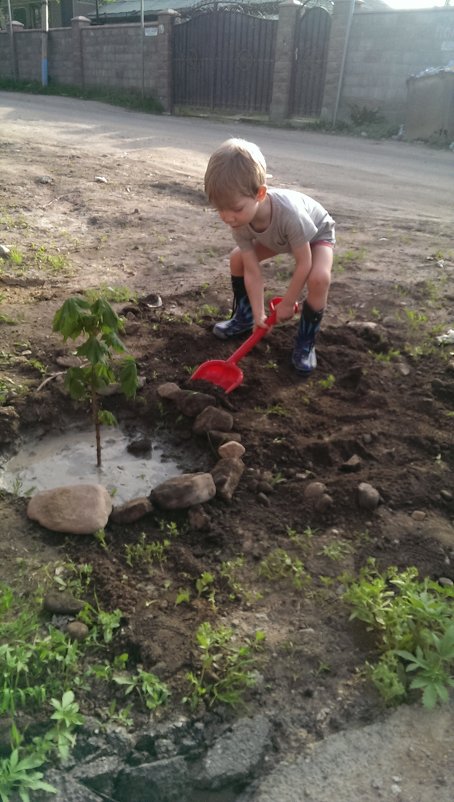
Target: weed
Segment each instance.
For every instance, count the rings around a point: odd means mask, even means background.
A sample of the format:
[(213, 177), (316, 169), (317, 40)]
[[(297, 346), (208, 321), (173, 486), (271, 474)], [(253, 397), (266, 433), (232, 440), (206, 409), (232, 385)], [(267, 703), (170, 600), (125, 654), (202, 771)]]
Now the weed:
[(291, 556), (283, 548), (276, 548), (265, 558), (261, 562), (259, 568), (259, 574), (266, 579), (273, 581), (278, 581), (290, 579), (295, 588), (300, 590), (310, 582), (310, 576), (305, 570), (304, 566), (300, 559)]
[[(106, 535), (105, 530), (102, 528), (95, 531), (94, 536), (95, 539), (102, 549), (106, 551), (108, 550), (106, 539)], [(111, 497), (115, 496), (116, 491), (114, 488), (110, 492)]]
[(213, 574), (205, 570), (196, 581), (195, 584), (198, 597), (204, 596), (207, 597), (213, 609), (215, 609), (215, 593), (214, 582), (215, 578)]
[(128, 728), (132, 726), (134, 722), (131, 716), (131, 706), (127, 705), (126, 707), (117, 709), (117, 704), (114, 699), (109, 706), (107, 711), (110, 721), (116, 722), (122, 726)]
[(400, 351), (396, 349), (391, 349), (387, 352), (369, 352), (374, 358), (378, 362), (386, 363), (390, 363), (394, 359), (398, 358), (400, 355)]
[[(342, 597), (353, 609), (350, 618), (357, 618), (366, 623), (368, 629), (376, 631), (382, 656), (376, 666), (369, 667), (372, 680), (388, 703), (396, 703), (405, 698), (410, 690), (417, 689), (422, 690), (422, 702), (427, 707), (433, 707), (438, 700), (446, 701), (448, 688), (454, 686), (454, 626), (452, 622), (452, 601), (454, 597), (454, 588), (442, 586), (428, 578), (419, 581), (417, 568), (409, 568), (399, 573), (396, 567), (390, 567), (382, 574), (377, 571), (373, 560), (369, 560), (368, 565), (361, 570), (359, 578), (351, 583)], [(408, 673), (413, 673), (414, 677), (410, 682)]]
[(23, 397), (28, 393), (28, 389), (23, 385), (8, 377), (0, 377), (0, 406), (8, 404), (12, 398)]
[(180, 604), (185, 603), (189, 604), (191, 596), (190, 595), (190, 591), (186, 588), (180, 588), (177, 594), (175, 601), (175, 605), (177, 606)]
[(270, 477), (270, 483), (273, 487), (286, 482), (287, 481), (286, 477), (283, 476), (281, 472), (277, 472)]
[(34, 255), (34, 262), (36, 266), (49, 268), (54, 271), (58, 271), (66, 266), (66, 259), (61, 253), (54, 254), (48, 253), (46, 246), (37, 246), (32, 243), (31, 248)]
[(23, 255), (19, 250), (15, 248), (11, 248), (10, 252), (9, 253), (9, 259), (13, 264), (17, 266), (21, 266), (23, 263), (24, 259)]
[(318, 380), (318, 384), (322, 389), (327, 390), (331, 389), (334, 385), (336, 380), (333, 374), (329, 374), (325, 379), (322, 379)]
[(125, 545), (126, 562), (131, 568), (134, 564), (141, 563), (151, 565), (157, 561), (162, 567), (162, 563), (168, 558), (166, 554), (170, 546), (170, 541), (166, 539), (162, 541), (153, 541), (150, 543), (146, 543), (146, 533), (142, 532), (137, 543), (133, 545)]
[(124, 686), (126, 696), (135, 691), (139, 696), (143, 704), (150, 710), (154, 710), (164, 704), (170, 696), (170, 691), (165, 683), (164, 683), (154, 674), (139, 669), (135, 675), (129, 675), (115, 674), (112, 679), (117, 685)]
[(174, 521), (167, 521), (161, 520), (159, 523), (159, 528), (162, 533), (172, 538), (177, 538), (182, 534), (182, 530), (179, 529), (178, 524)]
[(292, 527), (288, 526), (286, 528), (286, 534), (287, 536), (293, 544), (306, 550), (310, 544), (314, 535), (317, 532), (310, 527), (306, 527), (301, 534)]
[(18, 794), (23, 802), (29, 802), (29, 792), (42, 790), (48, 793), (56, 793), (57, 789), (48, 783), (43, 781), (43, 772), (37, 770), (45, 763), (45, 759), (33, 754), (26, 755), (21, 757), (19, 749), (15, 748), (11, 753), (9, 757), (0, 760), (0, 797), (3, 802), (8, 802), (14, 797), (10, 796)]
[(242, 569), (245, 567), (246, 559), (242, 554), (235, 558), (221, 563), (220, 570), (220, 574), (227, 582), (232, 591), (229, 598), (233, 601), (237, 598), (242, 598), (248, 605), (260, 599), (263, 595), (259, 592), (246, 589), (241, 582)]
[(419, 312), (415, 310), (405, 309), (404, 312), (408, 322), (413, 329), (417, 329), (418, 328), (427, 322), (428, 318), (426, 314)]
[(210, 706), (216, 703), (220, 703), (236, 706), (242, 703), (245, 691), (256, 684), (255, 665), (255, 654), (262, 646), (265, 636), (264, 631), (257, 631), (253, 638), (248, 638), (236, 643), (232, 628), (220, 627), (215, 630), (209, 622), (202, 622), (196, 633), (196, 640), (199, 651), (200, 668), (198, 672), (188, 672), (187, 678), (193, 690), (183, 701), (190, 704), (191, 708), (195, 709), (200, 701), (204, 701)]
[(93, 568), (90, 563), (77, 564), (71, 561), (69, 561), (56, 566), (55, 570), (54, 581), (60, 590), (68, 591), (77, 598), (81, 598), (87, 591), (91, 585)]
[(18, 322), (17, 321), (4, 314), (0, 314), (0, 324), (13, 325), (14, 325)]
[(352, 552), (352, 548), (351, 544), (340, 540), (336, 540), (324, 546), (318, 553), (319, 555), (327, 557), (333, 561), (339, 561), (343, 559)]

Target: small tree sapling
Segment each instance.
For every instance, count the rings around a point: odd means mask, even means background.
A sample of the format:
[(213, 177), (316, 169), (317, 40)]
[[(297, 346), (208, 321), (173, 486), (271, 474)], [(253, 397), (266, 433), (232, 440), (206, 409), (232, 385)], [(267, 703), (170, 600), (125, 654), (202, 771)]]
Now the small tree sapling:
[[(80, 366), (68, 368), (65, 379), (65, 385), (72, 398), (76, 400), (89, 399), (91, 403), (92, 415), (95, 428), (97, 456), (97, 466), (101, 467), (101, 445), (100, 430), (101, 424), (116, 425), (116, 420), (113, 414), (101, 408), (100, 393), (114, 383), (119, 383), (122, 392), (129, 398), (134, 396), (138, 386), (137, 367), (134, 358), (128, 354), (119, 336), (123, 329), (123, 323), (106, 299), (99, 298), (91, 302), (82, 297), (69, 297), (57, 311), (53, 320), (53, 331), (61, 333), (65, 341), (69, 338), (75, 340), (85, 335), (86, 339), (77, 347), (76, 353), (83, 361)], [(122, 359), (115, 359), (115, 354), (123, 354)]]

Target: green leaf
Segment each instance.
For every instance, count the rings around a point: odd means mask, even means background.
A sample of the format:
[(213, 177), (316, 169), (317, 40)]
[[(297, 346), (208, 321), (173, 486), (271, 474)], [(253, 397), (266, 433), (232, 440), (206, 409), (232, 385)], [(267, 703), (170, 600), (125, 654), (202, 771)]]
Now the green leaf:
[(60, 332), (63, 336), (65, 340), (69, 338), (76, 339), (84, 329), (84, 324), (87, 316), (86, 312), (90, 308), (90, 304), (82, 298), (74, 297), (69, 297), (63, 304), (54, 316), (52, 328), (54, 332)]
[(115, 351), (119, 353), (125, 352), (126, 349), (123, 343), (115, 331), (109, 331), (108, 333), (104, 334), (103, 338), (107, 345)]
[(123, 361), (120, 370), (119, 376), (121, 388), (124, 394), (129, 398), (135, 396), (138, 386), (137, 366), (133, 356), (128, 356)]
[(433, 685), (428, 685), (424, 690), (422, 698), (423, 705), (427, 708), (430, 709), (434, 708), (437, 700), (437, 691)]
[(96, 336), (92, 335), (86, 341), (77, 348), (77, 355), (86, 357), (91, 364), (95, 365), (106, 360), (109, 356), (108, 349), (104, 343), (99, 340)]

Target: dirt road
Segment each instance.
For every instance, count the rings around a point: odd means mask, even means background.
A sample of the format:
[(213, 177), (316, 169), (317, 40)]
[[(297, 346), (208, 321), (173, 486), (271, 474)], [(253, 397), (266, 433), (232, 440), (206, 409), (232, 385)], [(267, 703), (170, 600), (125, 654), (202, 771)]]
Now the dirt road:
[(80, 150), (113, 156), (128, 152), (128, 158), (143, 162), (144, 170), (152, 163), (174, 172), (175, 176), (190, 175), (201, 181), (209, 153), (222, 141), (231, 136), (240, 136), (255, 141), (262, 147), (275, 180), (302, 187), (308, 194), (314, 193), (335, 211), (342, 197), (342, 212), (354, 215), (364, 212), (364, 189), (367, 188), (367, 206), (372, 219), (377, 210), (391, 221), (394, 216), (415, 220), (436, 218), (451, 223), (454, 198), (454, 154), (403, 142), (381, 141), (261, 127), (236, 121), (219, 123), (205, 120), (144, 115), (89, 101), (76, 101), (58, 97), (40, 97), (0, 92), (1, 137), (29, 143), (59, 144), (67, 147), (70, 154)]

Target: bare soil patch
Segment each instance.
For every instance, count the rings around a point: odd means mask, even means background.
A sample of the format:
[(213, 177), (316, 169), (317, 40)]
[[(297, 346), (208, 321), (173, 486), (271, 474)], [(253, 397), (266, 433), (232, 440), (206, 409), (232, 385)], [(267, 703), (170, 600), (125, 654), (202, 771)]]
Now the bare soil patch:
[[(319, 369), (305, 382), (296, 377), (290, 363), (295, 324), (278, 327), (244, 361), (245, 382), (228, 398), (216, 392), (217, 403), (231, 411), (245, 449), (246, 470), (231, 503), (216, 500), (204, 506), (208, 522), (199, 530), (185, 513), (154, 512), (132, 526), (108, 525), (105, 550), (94, 539), (67, 537), (46, 532), (26, 520), (24, 500), (1, 494), (0, 577), (21, 587), (33, 582), (33, 572), (19, 571), (23, 559), (30, 567), (55, 558), (93, 565), (93, 588), (102, 609), (123, 611), (122, 636), (115, 641), (113, 653), (128, 652), (132, 660), (162, 677), (173, 691), (170, 705), (178, 709), (188, 689), (186, 674), (198, 666), (194, 635), (202, 620), (232, 626), (241, 638), (263, 628), (267, 638), (259, 660), (260, 681), (248, 696), (248, 711), (269, 710), (281, 726), (279, 748), (300, 750), (302, 744), (354, 724), (373, 721), (383, 712), (382, 703), (361, 670), (373, 647), (361, 628), (350, 623), (340, 599), (343, 571), (356, 571), (372, 556), (380, 567), (416, 565), (422, 576), (454, 578), (454, 434), (454, 362), (449, 347), (440, 348), (434, 337), (452, 327), (454, 256), (449, 226), (433, 220), (401, 217), (371, 220), (366, 210), (351, 222), (339, 197), (336, 212), (339, 240), (329, 307), (318, 343)], [(6, 258), (0, 262), (1, 325), (0, 376), (12, 385), (3, 408), (18, 412), (20, 438), (37, 425), (48, 432), (85, 413), (64, 395), (56, 379), (43, 386), (38, 362), (51, 374), (62, 369), (56, 359), (71, 351), (50, 331), (53, 314), (68, 295), (103, 286), (127, 287), (137, 298), (114, 305), (127, 319), (125, 342), (147, 380), (135, 402), (106, 401), (124, 426), (152, 433), (159, 426), (188, 451), (188, 468), (209, 469), (217, 459), (212, 443), (193, 436), (192, 421), (158, 398), (156, 388), (168, 380), (190, 389), (190, 372), (207, 358), (227, 358), (236, 345), (218, 342), (210, 333), (214, 321), (229, 312), (230, 290), (227, 263), (230, 238), (204, 200), (202, 180), (155, 158), (146, 169), (141, 158), (94, 154), (88, 149), (69, 154), (65, 146), (0, 142), (4, 180), (0, 189), (1, 242), (24, 255), (21, 264)], [(163, 540), (175, 523), (178, 532), (162, 566), (128, 565), (125, 551), (145, 533), (149, 540)], [(303, 563), (307, 579), (299, 589), (289, 577), (274, 582), (261, 576), (260, 564), (278, 547)], [(283, 258), (265, 266), (267, 296), (281, 294), (292, 265)], [(319, 510), (304, 496), (305, 488), (313, 479), (325, 483), (331, 503)], [(381, 503), (374, 512), (358, 506), (358, 484), (368, 482), (380, 492)], [(195, 587), (204, 570), (214, 575), (215, 603)], [(221, 567), (241, 557), (236, 590)], [(5, 423), (5, 454), (20, 444)], [(160, 293), (163, 307), (152, 310), (144, 300), (151, 293)], [(84, 700), (87, 712), (100, 711), (102, 698)], [(181, 588), (190, 590), (190, 603), (174, 604)]]

